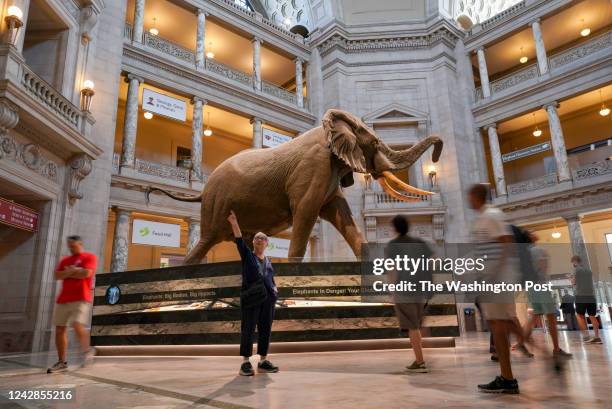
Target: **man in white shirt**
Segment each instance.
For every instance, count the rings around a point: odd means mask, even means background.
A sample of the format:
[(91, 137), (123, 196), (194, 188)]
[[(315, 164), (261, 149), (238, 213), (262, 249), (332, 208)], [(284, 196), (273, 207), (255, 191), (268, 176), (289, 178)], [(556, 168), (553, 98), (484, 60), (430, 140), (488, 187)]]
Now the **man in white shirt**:
[[(510, 256), (513, 239), (511, 228), (504, 220), (503, 212), (496, 208), (486, 204), (488, 187), (482, 184), (478, 184), (471, 187), (468, 193), (470, 207), (476, 211), (476, 217), (472, 224), (471, 235), (475, 250), (475, 258), (483, 258), (486, 254), (485, 279), (489, 282), (513, 281)], [(514, 294), (507, 293), (493, 295), (485, 294), (481, 307), (492, 333), (501, 372), (491, 383), (478, 385), (480, 391), (490, 393), (500, 393), (515, 394), (519, 393), (518, 381), (514, 378), (511, 368), (509, 336), (510, 332), (515, 333), (522, 341), (522, 330), (516, 323), (516, 308), (514, 302)]]

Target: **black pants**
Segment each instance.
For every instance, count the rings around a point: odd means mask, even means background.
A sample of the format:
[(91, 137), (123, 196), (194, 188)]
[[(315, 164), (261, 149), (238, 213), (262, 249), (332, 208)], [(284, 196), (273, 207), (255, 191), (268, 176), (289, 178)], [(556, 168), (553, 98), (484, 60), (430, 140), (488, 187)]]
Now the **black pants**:
[(257, 347), (257, 353), (265, 357), (268, 353), (270, 341), (272, 325), (275, 309), (275, 300), (269, 297), (264, 303), (257, 307), (241, 309), (241, 332), (240, 355), (244, 357), (250, 357), (253, 353), (253, 341), (255, 329), (257, 327), (258, 336)]

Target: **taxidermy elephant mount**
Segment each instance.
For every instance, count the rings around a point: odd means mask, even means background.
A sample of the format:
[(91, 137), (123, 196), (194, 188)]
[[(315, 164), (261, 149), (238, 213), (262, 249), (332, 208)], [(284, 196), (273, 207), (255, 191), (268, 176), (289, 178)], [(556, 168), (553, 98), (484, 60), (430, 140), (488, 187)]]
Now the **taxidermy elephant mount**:
[(444, 143), (438, 136), (429, 136), (406, 150), (395, 150), (386, 145), (366, 124), (351, 114), (342, 110), (330, 109), (325, 113), (321, 126), (310, 130), (290, 141), (270, 149), (251, 149), (243, 151), (227, 159), (211, 173), (201, 194), (195, 197), (177, 196), (158, 188), (147, 189), (147, 199), (152, 191), (159, 191), (177, 200), (201, 203), (201, 236), (199, 242), (186, 257), (185, 264), (198, 264), (215, 243), (234, 240), (227, 218), (231, 209), (235, 212), (248, 244), (255, 233), (261, 231), (271, 236), (292, 227), (289, 258), (301, 260), (304, 256), (311, 231), (318, 217), (328, 221), (340, 232), (358, 258), (365, 240), (354, 220), (341, 188), (353, 185), (353, 172), (368, 173), (379, 182), (384, 190), (396, 199), (407, 201), (421, 200), (417, 195), (429, 195), (433, 193), (409, 186), (393, 175), (392, 171), (409, 168), (430, 146), (434, 146), (432, 160), (437, 163)]

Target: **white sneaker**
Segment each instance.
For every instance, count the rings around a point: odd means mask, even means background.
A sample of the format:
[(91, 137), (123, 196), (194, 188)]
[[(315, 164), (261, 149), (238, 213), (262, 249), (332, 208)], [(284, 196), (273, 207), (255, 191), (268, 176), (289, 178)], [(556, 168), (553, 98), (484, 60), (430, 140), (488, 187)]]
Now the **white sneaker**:
[(80, 368), (84, 368), (93, 365), (94, 362), (95, 350), (94, 348), (90, 348), (88, 351), (81, 353), (81, 360)]
[(594, 337), (589, 339), (583, 342), (586, 344), (601, 344), (603, 343), (600, 337)]
[(53, 365), (53, 366), (47, 369), (47, 374), (56, 373), (64, 372), (68, 370), (68, 366), (66, 361), (61, 361), (61, 360), (57, 362)]

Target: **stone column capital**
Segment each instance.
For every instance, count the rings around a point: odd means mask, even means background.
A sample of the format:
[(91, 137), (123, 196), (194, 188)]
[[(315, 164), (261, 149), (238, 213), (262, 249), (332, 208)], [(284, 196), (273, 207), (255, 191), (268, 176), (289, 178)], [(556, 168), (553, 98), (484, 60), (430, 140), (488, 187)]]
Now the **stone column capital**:
[(132, 212), (132, 210), (126, 208), (121, 206), (112, 206), (111, 208), (116, 215), (117, 217), (124, 216), (130, 216)]
[(564, 215), (562, 216), (563, 218), (568, 224), (574, 222), (580, 222), (581, 220), (580, 216), (577, 214), (572, 214), (568, 215)]
[(203, 14), (206, 18), (207, 17), (211, 14), (206, 10), (201, 8), (198, 8), (196, 11), (196, 15), (198, 15), (198, 16)]
[(189, 226), (194, 225), (198, 225), (199, 227), (200, 222), (200, 218), (195, 216), (190, 216), (184, 219), (185, 221)]
[(495, 123), (490, 123), (492, 124), (488, 124), (483, 127), (483, 128), (487, 130), (487, 131), (492, 128), (492, 129), (497, 130), (497, 124)]
[(475, 54), (482, 53), (484, 53), (485, 49), (484, 46), (479, 46), (481, 47), (476, 48), (474, 51)]
[(205, 105), (209, 102), (207, 100), (197, 96), (193, 96), (190, 100), (191, 104), (195, 105), (196, 103), (200, 102), (203, 104), (201, 105)]
[(297, 58), (294, 58), (293, 62), (296, 64), (302, 64), (306, 61), (304, 59), (300, 57), (295, 57)]
[(143, 78), (140, 76), (130, 73), (126, 73), (125, 78), (125, 82), (129, 83), (132, 80), (136, 80), (141, 84), (145, 82), (144, 78)]
[(251, 41), (253, 43), (259, 43), (260, 45), (263, 44), (263, 40), (260, 38), (256, 36), (254, 36)]
[(558, 109), (560, 105), (557, 101), (554, 101), (544, 104), (542, 108), (545, 110), (548, 110), (549, 107), (555, 107), (553, 108)]
[(255, 116), (250, 119), (250, 124), (255, 124), (253, 123), (260, 122), (258, 123), (262, 124), (265, 122), (260, 118)]
[(529, 24), (533, 26), (535, 24), (539, 24), (541, 22), (541, 18), (537, 17), (539, 18), (535, 18), (534, 20), (531, 20), (533, 21)]

